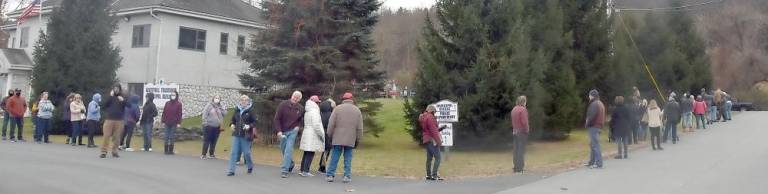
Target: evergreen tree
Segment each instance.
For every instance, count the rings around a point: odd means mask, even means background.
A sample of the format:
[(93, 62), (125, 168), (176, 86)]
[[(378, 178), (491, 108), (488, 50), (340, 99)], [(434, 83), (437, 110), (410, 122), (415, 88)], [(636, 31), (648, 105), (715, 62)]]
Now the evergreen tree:
[(120, 49), (112, 44), (112, 36), (116, 29), (116, 19), (110, 12), (110, 1), (104, 0), (64, 0), (59, 7), (55, 7), (46, 28), (46, 32), (41, 34), (33, 53), (35, 65), (32, 74), (32, 86), (35, 96), (44, 90), (49, 92), (51, 101), (60, 107), (64, 105), (64, 98), (71, 92), (77, 92), (87, 97), (96, 92), (106, 91), (117, 82), (116, 73), (122, 59), (120, 55)]

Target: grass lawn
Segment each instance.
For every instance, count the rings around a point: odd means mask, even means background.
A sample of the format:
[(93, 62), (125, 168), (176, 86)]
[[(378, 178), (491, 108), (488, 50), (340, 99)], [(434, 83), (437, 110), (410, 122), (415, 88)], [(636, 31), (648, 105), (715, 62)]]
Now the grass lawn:
[[(402, 101), (390, 99), (380, 99), (384, 106), (376, 118), (379, 123), (383, 124), (385, 129), (378, 138), (370, 136), (365, 137), (359, 149), (355, 150), (353, 164), (353, 173), (357, 175), (420, 178), (424, 175), (426, 153), (423, 148), (419, 147), (404, 130), (406, 123), (403, 117)], [(538, 172), (549, 172), (561, 170), (579, 164), (583, 160), (587, 159), (589, 151), (588, 139), (586, 130), (574, 130), (568, 140), (559, 142), (533, 142), (528, 147), (526, 167), (529, 171)], [(512, 150), (503, 151), (451, 151), (448, 156), (448, 160), (444, 160), (441, 165), (441, 174), (445, 177), (464, 177), (487, 176), (510, 174), (512, 170)], [(253, 150), (253, 156), (256, 163), (275, 166), (279, 165), (281, 157), (277, 147), (264, 145), (257, 143)], [(177, 152), (182, 155), (199, 156), (201, 151), (201, 141), (188, 141), (177, 143)], [(217, 148), (217, 156), (222, 159), (228, 159), (231, 142), (231, 131), (227, 130), (221, 133)], [(182, 125), (188, 127), (200, 126), (200, 117), (184, 119)], [(613, 151), (614, 146), (605, 142), (607, 133), (602, 133), (602, 145), (604, 151), (608, 150)], [(155, 138), (153, 143), (155, 152), (162, 151), (162, 140)], [(135, 149), (143, 145), (142, 137), (133, 137), (132, 144)], [(25, 132), (29, 141), (32, 137), (32, 125), (27, 121)], [(297, 148), (294, 153), (298, 169), (302, 152)], [(63, 143), (66, 137), (61, 135), (53, 137), (55, 143)], [(312, 170), (317, 170), (317, 156)], [(98, 137), (96, 141), (99, 145), (102, 137)], [(99, 150), (94, 149), (94, 158)], [(227, 117), (231, 117), (231, 110)], [(280, 172), (274, 171), (276, 176)]]

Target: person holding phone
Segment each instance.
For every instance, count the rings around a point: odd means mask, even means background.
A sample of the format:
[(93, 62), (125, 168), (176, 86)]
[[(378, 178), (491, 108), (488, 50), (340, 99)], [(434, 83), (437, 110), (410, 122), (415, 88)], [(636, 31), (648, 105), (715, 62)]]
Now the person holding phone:
[(239, 160), (241, 153), (244, 158), (248, 174), (252, 173), (254, 167), (251, 156), (251, 146), (258, 133), (255, 127), (257, 123), (256, 114), (253, 109), (252, 105), (252, 101), (247, 95), (242, 95), (231, 119), (231, 123), (230, 127), (233, 131), (232, 136), (233, 136), (231, 153), (228, 165), (228, 171), (227, 176), (235, 176), (236, 161)]
[(440, 147), (442, 144), (441, 140), (437, 121), (434, 115), (436, 111), (436, 107), (433, 105), (428, 105), (425, 111), (419, 117), (419, 121), (422, 131), (422, 142), (425, 146), (427, 155), (426, 162), (426, 180), (431, 180), (442, 181), (443, 179), (438, 175), (438, 171), (441, 161), (441, 156)]

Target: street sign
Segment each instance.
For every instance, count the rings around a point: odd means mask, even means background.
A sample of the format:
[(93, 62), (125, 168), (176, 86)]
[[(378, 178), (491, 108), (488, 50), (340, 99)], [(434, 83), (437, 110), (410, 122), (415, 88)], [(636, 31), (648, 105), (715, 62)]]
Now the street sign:
[(443, 100), (434, 104), (437, 112), (436, 111), (435, 116), (438, 122), (445, 123), (449, 123), (458, 122), (459, 117), (458, 112), (458, 103), (447, 100)]
[(144, 89), (144, 93), (142, 97), (144, 98), (144, 101), (146, 101), (146, 94), (150, 92), (154, 93), (155, 99), (154, 97), (153, 103), (159, 108), (157, 109), (162, 109), (164, 106), (166, 102), (170, 101), (171, 95), (175, 94), (174, 92), (179, 90), (179, 86), (176, 84), (145, 84)]
[(453, 128), (451, 123), (440, 123), (438, 124), (440, 128), (445, 127), (440, 133), (442, 144), (441, 146), (453, 146)]

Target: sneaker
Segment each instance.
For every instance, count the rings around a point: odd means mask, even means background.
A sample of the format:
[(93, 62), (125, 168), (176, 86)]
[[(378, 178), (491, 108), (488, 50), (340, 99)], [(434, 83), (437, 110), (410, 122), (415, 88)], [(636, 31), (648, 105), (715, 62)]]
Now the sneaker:
[(426, 175), (425, 180), (432, 181), (436, 180), (435, 179), (435, 178), (431, 176), (427, 176)]
[(247, 171), (248, 174), (252, 174), (253, 170), (253, 168), (249, 168)]
[(621, 156), (615, 156), (614, 159), (623, 159), (623, 157)]
[(141, 151), (146, 151), (146, 149), (145, 148), (141, 148)]
[(211, 155), (207, 158), (212, 159), (216, 159), (216, 156), (215, 155)]
[(94, 145), (88, 145), (87, 148), (95, 148), (98, 146)]
[(327, 176), (325, 180), (328, 182), (334, 182), (334, 177), (332, 176)]
[(659, 147), (658, 150), (665, 150), (663, 148)]
[(227, 176), (233, 176), (236, 174), (233, 172), (229, 172), (228, 171)]
[(77, 146), (77, 144), (71, 144), (71, 146)]
[(305, 175), (308, 177), (314, 177), (315, 175), (309, 172), (305, 172)]
[(124, 147), (123, 146), (119, 146), (118, 149), (118, 150), (123, 151), (124, 149)]
[(203, 160), (207, 158), (205, 157), (207, 156), (204, 155), (200, 156), (200, 159), (204, 159)]
[(300, 172), (298, 173), (300, 177), (306, 177), (309, 176), (304, 173), (304, 172)]
[(152, 152), (153, 151), (151, 147), (150, 149), (149, 147), (148, 152)]
[(590, 168), (588, 169), (601, 169), (604, 167), (596, 165), (592, 165), (588, 167)]
[(344, 177), (343, 178), (343, 183), (350, 183), (352, 181), (351, 177), (346, 176)]
[(112, 157), (115, 158), (119, 158), (120, 156), (116, 153), (112, 153)]
[(103, 154), (100, 154), (99, 158), (103, 158), (102, 159), (106, 158), (106, 154), (105, 153), (101, 153)]
[(44, 141), (45, 144), (50, 144), (52, 142), (48, 141)]
[[(444, 179), (439, 176), (433, 176), (433, 180), (438, 181), (443, 181)], [(522, 173), (522, 171), (518, 172), (521, 173)], [(351, 182), (351, 179), (350, 180)]]
[(281, 178), (288, 178), (288, 173), (281, 173)]
[(13, 139), (10, 140), (11, 143), (15, 143), (16, 141)]

